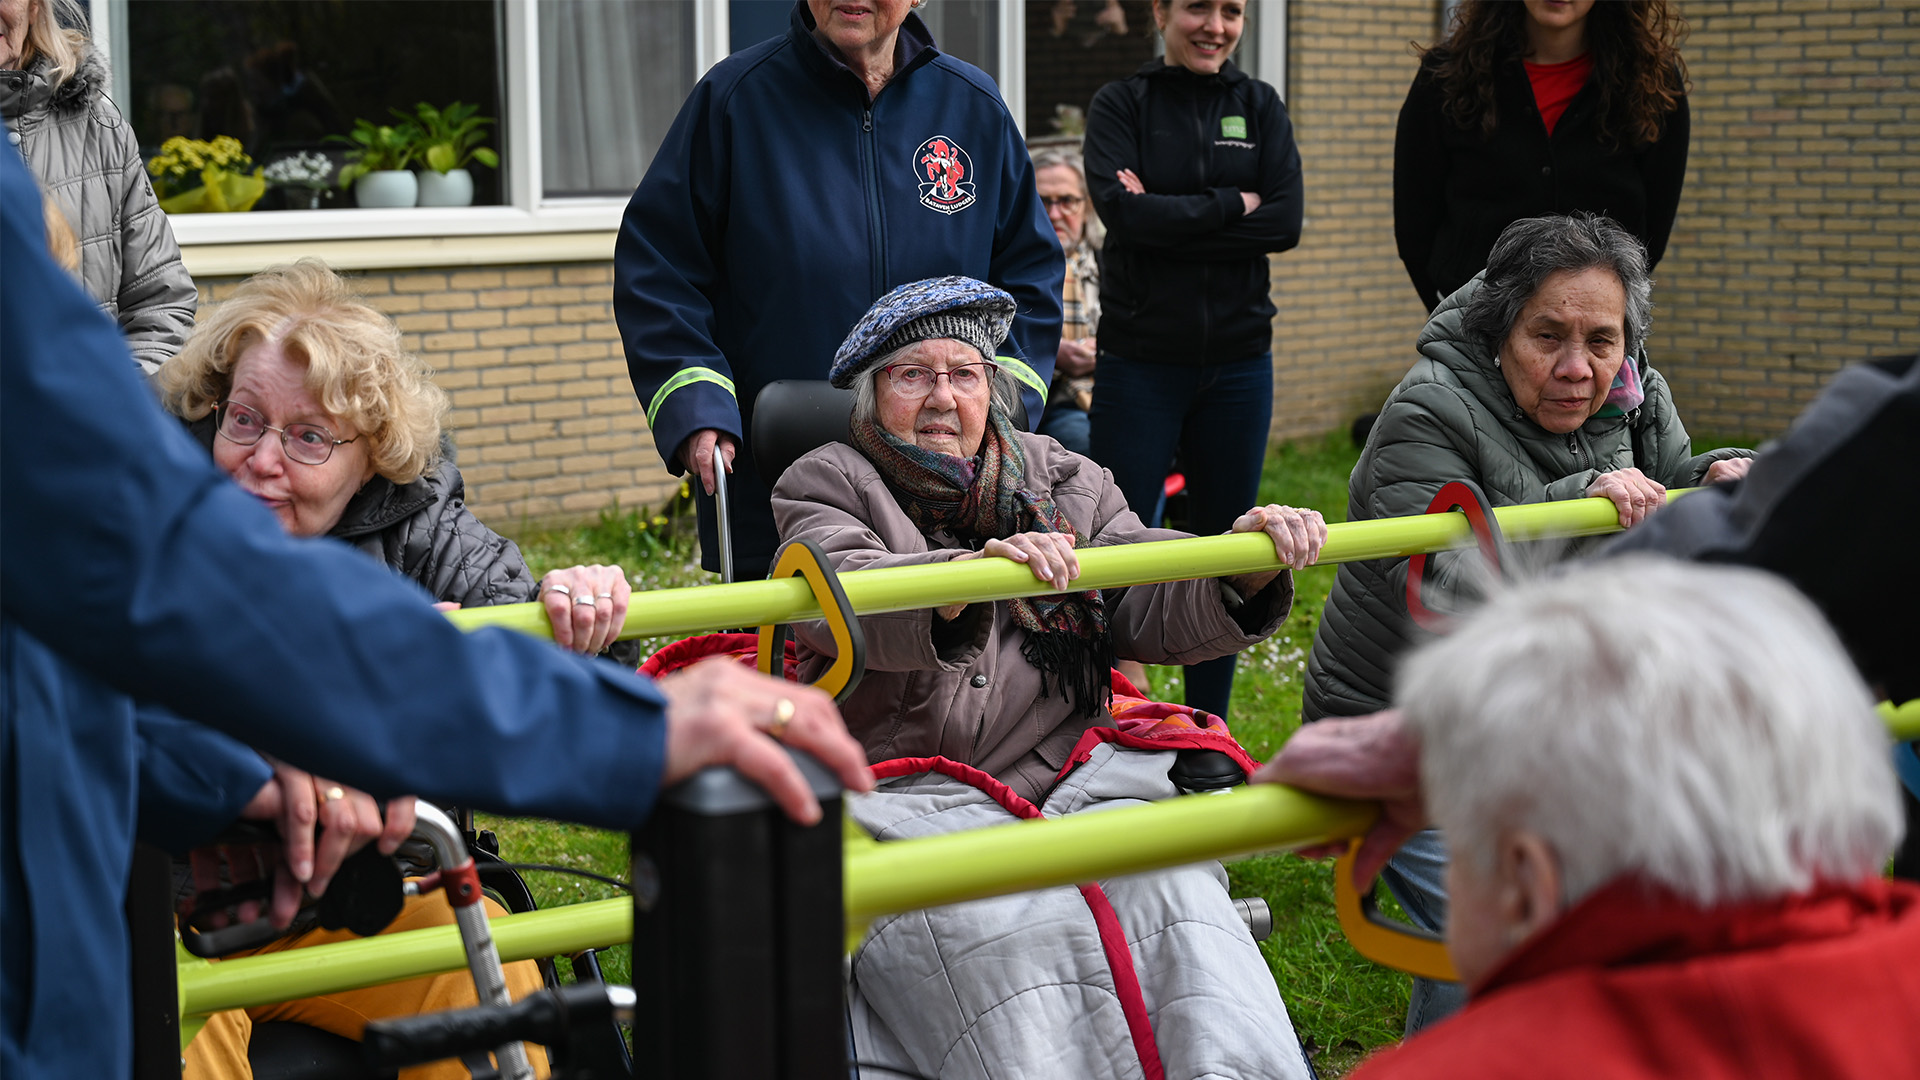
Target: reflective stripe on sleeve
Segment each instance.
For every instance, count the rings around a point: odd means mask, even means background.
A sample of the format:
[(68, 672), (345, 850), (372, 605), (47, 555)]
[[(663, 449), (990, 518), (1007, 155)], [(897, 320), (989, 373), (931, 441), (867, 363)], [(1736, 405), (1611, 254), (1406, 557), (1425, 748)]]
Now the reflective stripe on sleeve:
[(995, 356), (994, 361), (1024, 385), (1036, 391), (1043, 399), (1047, 396), (1049, 388), (1038, 376), (1036, 372), (1022, 360), (1007, 356)]
[(717, 384), (726, 390), (730, 396), (737, 396), (734, 382), (725, 375), (713, 369), (705, 367), (692, 367), (678, 371), (664, 383), (654, 396), (646, 411), (649, 426), (655, 425), (658, 413), (667, 397), (677, 390), (696, 383), (707, 382)]

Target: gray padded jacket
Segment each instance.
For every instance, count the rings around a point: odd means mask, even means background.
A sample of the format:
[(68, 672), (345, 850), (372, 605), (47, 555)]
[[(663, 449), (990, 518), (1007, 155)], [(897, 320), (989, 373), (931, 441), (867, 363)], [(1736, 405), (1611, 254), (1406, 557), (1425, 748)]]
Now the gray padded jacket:
[[(928, 609), (863, 616), (867, 674), (842, 708), (848, 727), (873, 760), (939, 755), (980, 768), (1038, 805), (1084, 730), (1102, 721), (1077, 718), (1068, 699), (1043, 693), (1040, 672), (1021, 654), (1025, 636), (1006, 603), (982, 603), (943, 623)], [(782, 542), (812, 539), (837, 571), (944, 562), (969, 553), (970, 546), (944, 531), (924, 535), (905, 513), (875, 466), (852, 446), (835, 443), (814, 450), (789, 467), (773, 488), (772, 506)], [(1179, 581), (1105, 593), (1110, 631), (1116, 656), (1152, 664), (1190, 664), (1238, 652), (1267, 638), (1284, 620), (1292, 601), (1292, 575), (1285, 571), (1233, 612), (1220, 585), (1213, 580)], [(1044, 436), (1021, 434), (1028, 459), (1028, 491), (1051, 497), (1072, 526), (1080, 548), (1179, 538), (1189, 534), (1144, 527), (1104, 468)], [(821, 622), (795, 626), (802, 680), (817, 679), (831, 661), (833, 645)]]
[(144, 373), (150, 373), (180, 350), (193, 326), (198, 298), (165, 214), (158, 206), (133, 130), (106, 94), (110, 77), (97, 53), (90, 51), (77, 72), (57, 88), (46, 79), (46, 58), (36, 59), (26, 71), (0, 71), (0, 112), (18, 137), (17, 146), (37, 179), (66, 217), (81, 247), (81, 276), (88, 293), (117, 321)]
[(537, 586), (516, 544), (487, 528), (464, 504), (464, 481), (450, 456), (443, 456), (433, 470), (419, 479), (401, 486), (376, 475), (352, 497), (329, 536), (351, 543), (428, 591), (436, 601), (454, 601), (465, 607), (483, 607), (534, 600)]
[[(1522, 413), (1486, 345), (1462, 335), (1462, 309), (1478, 289), (1478, 277), (1440, 304), (1418, 338), (1419, 359), (1385, 401), (1350, 480), (1349, 521), (1422, 514), (1439, 489), (1450, 480), (1473, 480), (1495, 507), (1579, 498), (1602, 472), (1634, 467), (1670, 488), (1698, 486), (1712, 461), (1752, 455), (1749, 450), (1723, 449), (1695, 456), (1663, 376), (1639, 359), (1644, 403), (1624, 416), (1594, 417), (1573, 433), (1554, 435)], [(1341, 565), (1310, 655), (1302, 708), (1305, 719), (1366, 714), (1387, 707), (1392, 697), (1394, 665), (1405, 650), (1425, 637), (1408, 616), (1405, 594), (1408, 560), (1400, 557)], [(1426, 588), (1429, 606), (1465, 587), (1473, 564), (1468, 552), (1452, 552), (1430, 559)]]

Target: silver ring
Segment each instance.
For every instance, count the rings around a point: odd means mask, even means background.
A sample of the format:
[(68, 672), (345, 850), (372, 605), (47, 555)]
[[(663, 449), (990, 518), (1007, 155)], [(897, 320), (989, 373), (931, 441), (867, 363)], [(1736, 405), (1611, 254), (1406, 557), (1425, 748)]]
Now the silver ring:
[(544, 592), (555, 592), (564, 595), (570, 595), (570, 588), (564, 584), (554, 584), (545, 587)]
[(593, 597), (585, 595), (573, 598), (574, 605), (582, 605), (593, 606), (598, 603)]
[(597, 599), (611, 599), (612, 595), (611, 592), (602, 592), (597, 594)]

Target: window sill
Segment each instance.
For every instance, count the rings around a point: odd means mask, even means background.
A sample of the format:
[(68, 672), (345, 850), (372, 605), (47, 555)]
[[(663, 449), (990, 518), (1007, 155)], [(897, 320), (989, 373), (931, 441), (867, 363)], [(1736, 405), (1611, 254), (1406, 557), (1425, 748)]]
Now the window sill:
[(610, 260), (624, 204), (610, 201), (544, 207), (536, 214), (512, 207), (289, 211), (255, 214), (173, 215), (170, 220), (188, 272), (196, 277), (240, 276), (303, 257), (318, 257), (340, 271)]

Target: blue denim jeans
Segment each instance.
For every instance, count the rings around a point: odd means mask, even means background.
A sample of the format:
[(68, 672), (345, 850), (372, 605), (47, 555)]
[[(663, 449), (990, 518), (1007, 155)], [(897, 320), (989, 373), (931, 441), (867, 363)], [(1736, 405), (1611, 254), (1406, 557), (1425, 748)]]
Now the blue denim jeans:
[[(1415, 926), (1438, 933), (1445, 933), (1447, 916), (1446, 872), (1448, 857), (1443, 835), (1437, 830), (1429, 829), (1416, 834), (1398, 850), (1380, 876)], [(1466, 1001), (1465, 987), (1458, 983), (1414, 978), (1405, 1032), (1407, 1036), (1458, 1011)]]
[(1089, 415), (1086, 411), (1068, 406), (1048, 408), (1037, 430), (1038, 434), (1052, 437), (1068, 450), (1086, 456), (1090, 456), (1090, 436)]
[[(1136, 362), (1102, 351), (1089, 414), (1091, 457), (1110, 470), (1132, 509), (1150, 524), (1155, 524), (1164, 482), (1178, 454), (1187, 483), (1191, 532), (1202, 535), (1223, 533), (1256, 500), (1270, 429), (1273, 390), (1271, 352), (1235, 363), (1196, 367)], [(1230, 702), (1236, 656), (1229, 656), (1185, 668), (1186, 704), (1225, 717)]]

